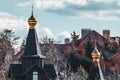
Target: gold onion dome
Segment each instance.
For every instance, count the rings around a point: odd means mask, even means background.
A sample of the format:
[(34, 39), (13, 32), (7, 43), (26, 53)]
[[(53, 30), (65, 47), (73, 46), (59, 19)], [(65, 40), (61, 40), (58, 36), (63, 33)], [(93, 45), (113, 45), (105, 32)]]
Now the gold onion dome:
[(94, 62), (95, 62), (99, 61), (100, 53), (97, 48), (98, 47), (95, 47), (91, 55), (92, 55), (93, 61)]
[(28, 19), (28, 23), (30, 27), (30, 29), (34, 29), (34, 28), (37, 23), (37, 21), (33, 14), (33, 6), (32, 9), (32, 14), (30, 18)]

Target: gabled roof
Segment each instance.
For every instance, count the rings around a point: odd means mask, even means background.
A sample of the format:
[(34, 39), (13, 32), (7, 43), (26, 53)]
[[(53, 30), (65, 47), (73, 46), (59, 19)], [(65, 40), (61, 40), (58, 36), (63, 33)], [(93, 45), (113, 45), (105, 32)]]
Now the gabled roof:
[(99, 45), (102, 46), (104, 45), (104, 43), (106, 40), (103, 36), (96, 32), (97, 31), (92, 30), (91, 32), (86, 35), (86, 36), (79, 40), (78, 39), (79, 45), (80, 46), (85, 45), (89, 40), (93, 42), (96, 42), (94, 41), (98, 42)]

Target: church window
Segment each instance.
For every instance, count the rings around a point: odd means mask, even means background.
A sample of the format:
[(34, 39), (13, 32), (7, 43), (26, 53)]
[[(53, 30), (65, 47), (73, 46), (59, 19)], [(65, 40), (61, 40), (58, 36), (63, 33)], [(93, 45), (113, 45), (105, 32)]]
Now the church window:
[(33, 80), (38, 80), (38, 72), (33, 72)]

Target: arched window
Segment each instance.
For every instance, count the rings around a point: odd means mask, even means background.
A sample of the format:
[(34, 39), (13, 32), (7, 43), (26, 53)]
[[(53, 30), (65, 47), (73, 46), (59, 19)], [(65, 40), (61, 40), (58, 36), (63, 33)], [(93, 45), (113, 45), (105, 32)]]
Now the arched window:
[(33, 80), (38, 80), (38, 72), (33, 72)]

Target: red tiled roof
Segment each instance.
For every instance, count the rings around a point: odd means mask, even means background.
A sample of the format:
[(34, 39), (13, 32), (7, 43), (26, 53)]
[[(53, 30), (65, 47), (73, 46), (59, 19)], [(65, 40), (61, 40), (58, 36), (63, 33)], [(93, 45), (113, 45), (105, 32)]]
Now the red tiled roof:
[(77, 41), (79, 41), (79, 46), (83, 46), (84, 45), (90, 40), (93, 42), (96, 42), (94, 41), (99, 42), (97, 43), (101, 46), (103, 46), (106, 39), (101, 35), (95, 31), (93, 29), (91, 32), (81, 39)]

